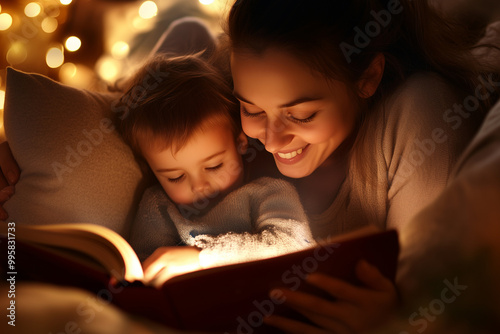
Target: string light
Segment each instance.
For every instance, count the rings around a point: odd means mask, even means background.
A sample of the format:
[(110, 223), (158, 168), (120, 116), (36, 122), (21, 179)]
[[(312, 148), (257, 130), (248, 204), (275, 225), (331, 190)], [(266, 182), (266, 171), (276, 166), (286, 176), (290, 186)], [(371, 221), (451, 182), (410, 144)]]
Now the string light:
[(0, 90), (0, 110), (3, 110), (4, 109), (5, 97), (5, 92), (4, 90)]
[(53, 47), (48, 50), (46, 56), (46, 61), (47, 65), (51, 68), (56, 68), (60, 66), (64, 63), (64, 55), (63, 51), (62, 46), (57, 46), (59, 47)]
[(66, 63), (61, 66), (61, 67), (59, 71), (59, 76), (61, 80), (66, 82), (69, 81), (75, 77), (77, 73), (77, 68), (75, 64), (73, 63)]
[(81, 41), (78, 37), (74, 36), (71, 36), (67, 38), (65, 44), (66, 49), (71, 52), (77, 51), (81, 46)]
[(157, 15), (158, 9), (156, 3), (152, 1), (147, 1), (143, 2), (139, 9), (139, 16), (143, 18), (144, 19), (149, 19), (154, 17)]
[(111, 54), (114, 58), (119, 60), (123, 59), (128, 56), (130, 49), (129, 45), (125, 42), (123, 41), (119, 41), (115, 43), (114, 43), (111, 49)]
[(0, 31), (1, 31), (9, 29), (12, 24), (12, 17), (10, 14), (6, 13), (1, 13), (0, 16)]
[(28, 54), (25, 45), (21, 42), (14, 42), (9, 49), (6, 56), (7, 62), (11, 65), (16, 65), (22, 63), (26, 60)]
[(27, 17), (34, 17), (38, 16), (41, 12), (42, 10), (42, 6), (38, 3), (34, 2), (30, 2), (32, 3), (28, 3), (25, 7), (24, 12)]
[(58, 25), (58, 20), (52, 17), (45, 17), (42, 22), (41, 25), (43, 31), (47, 33), (52, 33), (57, 30)]
[(114, 81), (118, 76), (120, 72), (120, 65), (118, 61), (108, 56), (103, 56), (96, 62), (96, 68), (97, 72), (101, 78), (109, 82)]

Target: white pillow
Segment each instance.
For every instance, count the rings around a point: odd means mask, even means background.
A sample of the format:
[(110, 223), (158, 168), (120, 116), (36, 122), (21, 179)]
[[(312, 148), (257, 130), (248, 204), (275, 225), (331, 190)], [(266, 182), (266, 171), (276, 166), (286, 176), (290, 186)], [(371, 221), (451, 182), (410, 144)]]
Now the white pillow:
[(112, 124), (113, 110), (113, 102), (120, 98), (117, 94), (91, 92), (66, 86), (41, 75), (24, 73), (8, 67), (7, 74), (4, 120), (6, 136), (14, 156), (21, 169), (20, 180), (16, 186), (16, 193), (4, 206), (9, 214), (9, 219), (24, 224), (40, 224), (74, 222), (86, 222), (104, 225), (126, 236), (143, 189), (142, 183), (143, 176), (129, 148), (122, 140)]

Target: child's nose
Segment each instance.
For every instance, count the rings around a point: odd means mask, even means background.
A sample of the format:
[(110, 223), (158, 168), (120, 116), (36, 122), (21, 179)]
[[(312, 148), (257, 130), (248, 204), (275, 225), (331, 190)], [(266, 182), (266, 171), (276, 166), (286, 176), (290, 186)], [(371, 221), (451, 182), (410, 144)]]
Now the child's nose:
[(192, 182), (192, 192), (195, 193), (207, 196), (210, 192), (211, 186), (209, 181), (205, 178), (198, 178)]

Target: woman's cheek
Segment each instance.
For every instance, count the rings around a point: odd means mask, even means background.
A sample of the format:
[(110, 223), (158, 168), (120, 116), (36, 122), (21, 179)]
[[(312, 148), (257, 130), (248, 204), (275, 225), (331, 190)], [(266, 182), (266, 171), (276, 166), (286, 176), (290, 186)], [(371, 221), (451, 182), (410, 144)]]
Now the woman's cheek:
[(255, 119), (249, 119), (248, 117), (242, 116), (241, 120), (243, 132), (248, 136), (252, 138), (260, 138), (261, 134), (265, 133), (265, 122)]

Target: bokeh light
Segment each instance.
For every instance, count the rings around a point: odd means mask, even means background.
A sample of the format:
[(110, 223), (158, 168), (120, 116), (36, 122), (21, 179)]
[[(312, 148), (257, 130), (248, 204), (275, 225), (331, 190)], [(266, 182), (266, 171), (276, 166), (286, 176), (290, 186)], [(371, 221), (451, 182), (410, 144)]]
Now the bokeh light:
[(27, 51), (25, 45), (21, 42), (15, 42), (13, 43), (12, 43), (6, 55), (6, 59), (9, 64), (12, 65), (16, 65), (22, 63), (26, 60), (27, 56)]
[(4, 109), (5, 97), (5, 92), (4, 90), (0, 90), (0, 110), (3, 110)]
[(65, 44), (66, 49), (71, 52), (77, 51), (81, 46), (81, 41), (78, 37), (74, 36), (71, 36), (67, 38)]
[(52, 17), (47, 17), (45, 18), (44, 18), (41, 24), (42, 30), (47, 33), (52, 33), (56, 30), (58, 26), (58, 20)]
[(92, 83), (95, 78), (95, 72), (91, 69), (81, 64), (76, 64), (68, 62), (62, 65), (59, 70), (59, 81), (67, 85), (82, 89), (87, 89)]
[(125, 42), (123, 41), (119, 41), (114, 43), (111, 49), (111, 55), (116, 59), (120, 60), (125, 58), (128, 56), (130, 49), (129, 45)]
[(68, 5), (73, 1), (71, 0), (60, 0), (60, 3), (63, 5)]
[(59, 76), (62, 81), (65, 82), (71, 81), (76, 75), (77, 71), (77, 66), (73, 63), (66, 63), (61, 66), (61, 67), (59, 71)]
[(42, 7), (39, 3), (33, 2), (29, 3), (25, 6), (24, 12), (27, 17), (35, 17), (39, 15), (42, 11)]
[(97, 61), (96, 66), (96, 70), (99, 76), (103, 79), (109, 82), (112, 82), (116, 80), (120, 72), (120, 63), (116, 60), (108, 56), (103, 56)]
[(0, 31), (7, 30), (12, 24), (12, 17), (10, 14), (6, 13), (1, 13), (0, 16)]
[(139, 16), (143, 18), (144, 19), (149, 19), (156, 16), (158, 11), (158, 9), (156, 3), (152, 1), (147, 1), (143, 2), (139, 9)]
[(200, 3), (204, 5), (209, 5), (213, 3), (215, 1), (213, 0), (199, 0)]
[(47, 65), (51, 68), (56, 68), (60, 66), (64, 63), (64, 55), (63, 51), (62, 46), (57, 46), (59, 47), (53, 47), (48, 50), (46, 56), (46, 61)]

